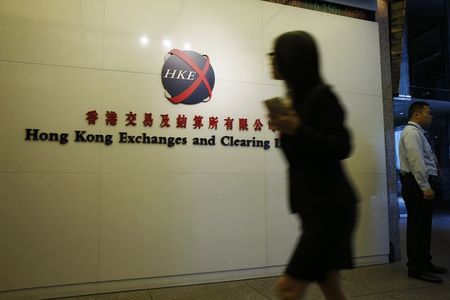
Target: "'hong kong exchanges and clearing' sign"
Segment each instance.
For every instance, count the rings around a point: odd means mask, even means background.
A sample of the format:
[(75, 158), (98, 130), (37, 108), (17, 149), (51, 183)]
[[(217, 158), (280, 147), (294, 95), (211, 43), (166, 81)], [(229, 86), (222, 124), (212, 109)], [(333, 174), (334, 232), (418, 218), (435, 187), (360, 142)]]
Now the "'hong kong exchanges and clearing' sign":
[[(214, 72), (207, 55), (202, 55), (192, 51), (183, 51), (173, 48), (166, 57), (161, 74), (162, 81), (167, 99), (175, 104), (196, 104), (209, 101), (212, 96), (215, 80)], [(250, 126), (257, 134), (265, 128), (274, 131), (270, 123), (265, 124), (258, 118), (249, 122), (248, 118), (234, 118), (228, 117), (224, 119), (222, 124), (217, 116), (210, 116), (206, 121), (202, 115), (195, 115), (192, 120), (192, 125), (188, 123), (188, 117), (181, 113), (174, 119), (168, 114), (160, 114), (159, 128), (170, 128), (172, 124), (178, 129), (182, 130), (192, 126), (193, 130), (200, 130), (204, 125), (208, 125), (207, 129), (215, 131), (222, 125), (228, 132), (236, 128), (241, 132), (248, 131)], [(71, 140), (68, 133), (62, 133), (45, 131), (37, 128), (26, 128), (25, 133), (25, 140), (32, 142), (57, 142), (62, 145), (67, 144), (70, 140), (76, 143), (101, 143), (107, 146), (114, 144), (114, 135), (88, 132), (84, 130), (75, 130)], [(223, 146), (232, 147), (260, 148), (266, 150), (271, 149), (271, 141), (257, 138), (239, 138), (229, 135), (216, 138), (216, 134), (205, 137), (193, 137), (190, 144), (202, 146), (216, 146), (216, 140)], [(120, 144), (134, 144), (165, 145), (170, 148), (176, 145), (188, 145), (188, 138), (184, 136), (157, 136), (144, 132), (138, 135), (132, 135), (126, 132), (118, 132), (116, 141)], [(105, 116), (106, 126), (116, 126), (119, 118), (115, 111), (106, 111)], [(150, 112), (145, 112), (141, 125), (145, 128), (153, 127), (154, 114)], [(126, 114), (126, 126), (138, 126), (137, 113), (131, 112)], [(86, 113), (86, 119), (89, 125), (95, 125), (99, 115), (95, 109)], [(274, 147), (280, 147), (280, 142), (278, 138), (273, 138)]]

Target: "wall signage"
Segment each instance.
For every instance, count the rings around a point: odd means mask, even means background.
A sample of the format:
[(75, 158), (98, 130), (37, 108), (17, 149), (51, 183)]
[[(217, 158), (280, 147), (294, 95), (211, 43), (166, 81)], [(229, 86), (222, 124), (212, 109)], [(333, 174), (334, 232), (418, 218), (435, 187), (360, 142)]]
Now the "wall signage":
[(328, 13), (349, 17), (371, 21), (375, 21), (375, 12), (377, 9), (377, 5), (375, 0), (329, 0), (325, 1), (321, 0), (263, 0), (263, 1), (292, 6), (297, 7)]
[[(177, 145), (181, 145), (191, 144), (195, 146), (215, 146), (220, 143), (221, 146), (235, 148), (258, 148), (268, 150), (271, 148), (271, 141), (266, 139), (259, 139), (254, 136), (250, 138), (241, 138), (230, 135), (226, 135), (217, 137), (216, 135), (189, 138), (185, 136), (158, 136), (149, 134), (145, 132), (133, 135), (126, 132), (119, 132), (117, 136), (110, 134), (95, 133), (84, 130), (74, 130), (73, 134), (66, 132), (43, 131), (37, 128), (27, 128), (25, 131), (25, 141), (48, 142), (58, 143), (62, 145), (67, 144), (71, 139), (74, 143), (85, 144), (103, 144), (107, 146), (113, 144), (115, 140), (120, 144), (160, 145), (164, 145), (171, 148)], [(275, 138), (273, 144), (275, 148), (281, 148), (281, 143), (279, 138)]]
[(209, 57), (193, 51), (184, 51), (177, 49), (172, 49), (166, 57), (161, 73), (162, 81), (165, 91), (165, 95), (168, 100), (175, 104), (196, 104), (209, 101), (211, 99), (215, 81), (214, 71), (210, 63)]
[[(236, 118), (228, 117), (221, 119), (216, 116), (205, 117), (201, 114), (190, 117), (183, 114), (174, 115), (164, 114), (145, 113), (138, 118), (138, 113), (131, 112), (124, 114), (125, 118), (121, 118), (115, 111), (106, 111), (104, 116), (105, 127), (114, 127), (121, 123), (128, 127), (141, 128), (143, 132), (131, 134), (125, 131), (120, 131), (116, 135), (84, 130), (74, 130), (73, 133), (42, 130), (38, 128), (25, 128), (25, 141), (32, 142), (55, 142), (63, 145), (72, 141), (79, 144), (88, 144), (99, 143), (108, 146), (112, 145), (115, 141), (119, 144), (131, 144), (164, 145), (170, 148), (178, 145), (182, 146), (189, 144), (196, 146), (214, 146), (219, 145), (231, 148), (257, 148), (268, 150), (272, 147), (277, 148), (281, 147), (279, 137), (274, 137), (273, 142), (259, 135), (265, 129), (275, 133), (274, 127), (269, 123), (265, 124), (258, 118), (251, 120), (244, 117)], [(235, 130), (241, 132), (254, 131), (253, 137), (238, 137), (228, 134), (220, 136), (216, 133), (220, 126), (230, 133)], [(152, 127), (163, 129), (175, 128), (181, 135), (172, 136), (152, 134)], [(86, 113), (87, 124), (94, 126), (101, 120), (100, 115), (95, 109)], [(183, 136), (182, 131), (190, 129), (203, 132), (202, 136), (192, 137)], [(205, 130), (212, 134), (204, 136)]]
[[(80, 144), (100, 143), (110, 147), (115, 142), (119, 144), (131, 144), (164, 145), (169, 148), (190, 144), (196, 146), (214, 146), (219, 145), (232, 148), (258, 148), (266, 150), (281, 147), (279, 138), (274, 137), (272, 141), (258, 135), (265, 129), (274, 132), (275, 130), (270, 122), (264, 124), (261, 118), (249, 119), (245, 117), (236, 118), (232, 117), (220, 118), (216, 115), (205, 116), (197, 114), (193, 116), (187, 116), (181, 113), (171, 115), (167, 113), (157, 114), (150, 112), (138, 113), (131, 111), (122, 115), (110, 110), (100, 114), (95, 110), (87, 111), (85, 119), (88, 125), (94, 125), (103, 120), (106, 127), (114, 127), (121, 123), (127, 127), (142, 127), (143, 132), (131, 134), (125, 131), (120, 131), (116, 134), (107, 134), (85, 130), (74, 130), (73, 133), (42, 130), (38, 128), (25, 128), (25, 141), (32, 142), (54, 142), (64, 145), (71, 141)], [(192, 51), (184, 51), (173, 48), (166, 57), (162, 70), (161, 76), (167, 99), (175, 104), (187, 104), (191, 105), (210, 101), (215, 82), (215, 75), (208, 56)], [(186, 129), (197, 130), (207, 130), (214, 134), (192, 137), (187, 137), (182, 134), (174, 136), (152, 134), (151, 127), (157, 127), (161, 129), (174, 128), (181, 131)], [(238, 137), (228, 134), (221, 136), (215, 134), (220, 127), (228, 133), (234, 130), (241, 132), (254, 131), (255, 136)]]

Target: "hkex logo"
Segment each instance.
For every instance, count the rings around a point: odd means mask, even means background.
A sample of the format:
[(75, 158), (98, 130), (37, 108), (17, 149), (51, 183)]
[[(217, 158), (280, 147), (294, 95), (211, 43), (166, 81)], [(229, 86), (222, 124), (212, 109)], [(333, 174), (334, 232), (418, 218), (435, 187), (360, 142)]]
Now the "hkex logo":
[(196, 104), (202, 102), (206, 102), (210, 100), (212, 95), (212, 91), (214, 87), (215, 79), (214, 72), (207, 55), (202, 55), (193, 51), (184, 51), (177, 49), (172, 49), (166, 57), (161, 73), (162, 81), (167, 99), (176, 104), (180, 103), (187, 104)]

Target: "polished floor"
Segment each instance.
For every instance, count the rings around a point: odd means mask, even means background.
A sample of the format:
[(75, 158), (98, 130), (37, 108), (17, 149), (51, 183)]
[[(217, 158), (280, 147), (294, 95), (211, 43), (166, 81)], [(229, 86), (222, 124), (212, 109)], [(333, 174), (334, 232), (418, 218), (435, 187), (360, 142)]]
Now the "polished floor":
[[(405, 257), (401, 261), (391, 264), (357, 268), (353, 270), (343, 272), (343, 285), (351, 299), (383, 300), (388, 299), (415, 299), (450, 300), (450, 275), (443, 275), (444, 284), (440, 285), (428, 283), (408, 278), (406, 274)], [(276, 277), (267, 278), (188, 286), (145, 290), (74, 297), (66, 298), (57, 300), (167, 300), (171, 299), (188, 300), (254, 300), (277, 299), (273, 288)], [(433, 222), (432, 250), (434, 257), (433, 262), (437, 265), (450, 267), (450, 213), (440, 213), (435, 215)], [(306, 299), (324, 299), (317, 286), (313, 285), (309, 290)], [(405, 227), (406, 219), (400, 219), (402, 255), (405, 253)]]

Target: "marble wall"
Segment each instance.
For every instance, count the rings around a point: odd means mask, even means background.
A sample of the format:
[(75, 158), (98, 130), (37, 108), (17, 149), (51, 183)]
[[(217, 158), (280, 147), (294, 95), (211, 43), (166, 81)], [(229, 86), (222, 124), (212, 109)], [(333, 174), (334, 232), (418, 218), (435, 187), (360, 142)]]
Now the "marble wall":
[[(2, 206), (0, 213), (0, 299), (37, 299), (42, 296), (81, 293), (215, 281), (278, 274), (282, 271), (298, 235), (297, 219), (288, 213), (286, 198), (286, 164), (279, 150), (274, 147), (275, 133), (268, 129), (262, 99), (284, 94), (284, 85), (270, 78), (266, 53), (270, 51), (275, 37), (288, 30), (308, 30), (316, 37), (321, 49), (324, 76), (339, 95), (347, 112), (349, 126), (353, 132), (355, 149), (346, 166), (361, 198), (355, 249), (356, 260), (359, 265), (387, 262), (389, 250), (387, 183), (382, 77), (378, 23), (254, 0), (236, 1), (62, 0), (6, 0), (0, 2), (0, 140), (0, 195)], [(165, 98), (161, 80), (161, 69), (170, 48), (190, 49), (209, 56), (215, 75), (212, 100), (196, 105), (174, 105)], [(248, 119), (250, 124), (249, 131), (226, 130), (222, 122), (218, 129), (165, 127), (160, 126), (161, 114), (168, 114), (174, 123), (177, 115), (196, 116), (225, 118)], [(185, 137), (187, 144), (173, 146), (118, 143), (120, 132), (136, 136), (143, 135)], [(272, 141), (270, 149), (225, 146), (219, 143), (222, 136)], [(26, 140), (26, 129), (40, 129), (39, 133), (69, 133), (69, 143)], [(76, 131), (113, 136), (114, 144), (76, 142)], [(215, 135), (216, 146), (193, 145), (195, 137), (209, 139)], [(105, 124), (104, 115), (112, 111), (119, 115), (117, 126)], [(144, 113), (151, 113), (156, 117), (152, 127), (142, 126)], [(100, 117), (94, 125), (87, 122), (86, 113), (95, 110)], [(137, 126), (127, 126), (126, 115), (137, 113)], [(251, 126), (256, 119), (262, 120), (264, 127), (258, 132)]]

